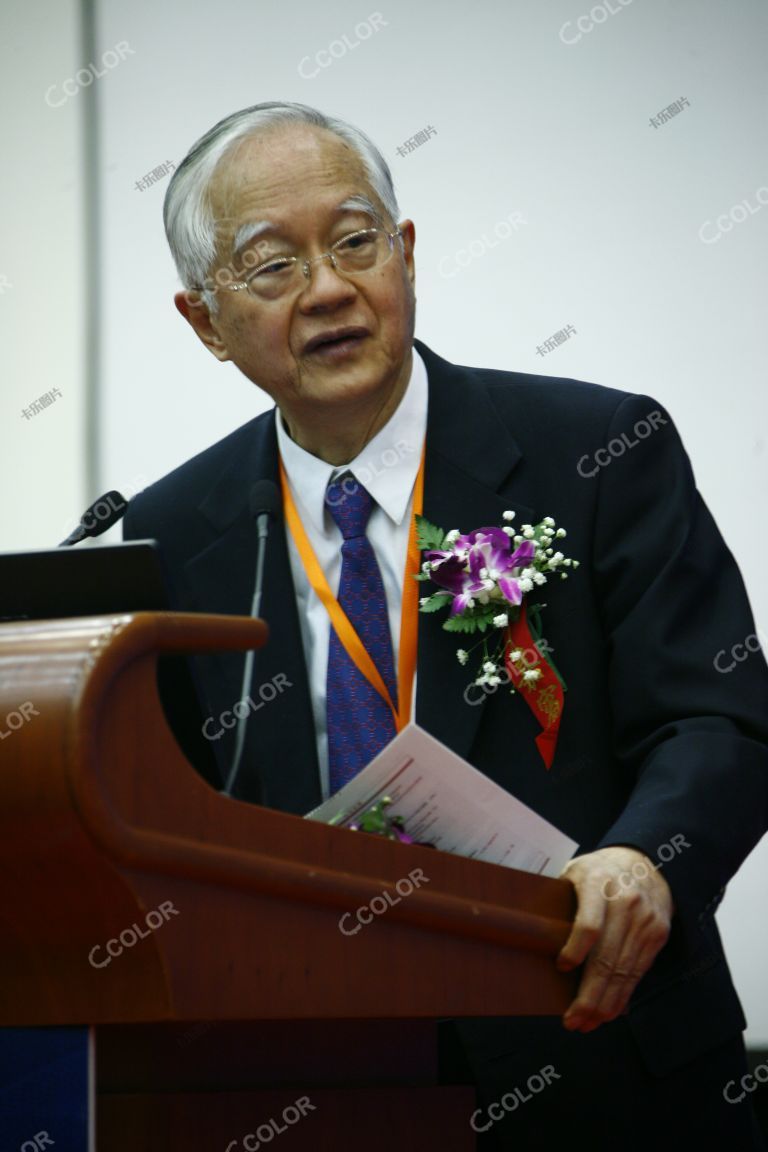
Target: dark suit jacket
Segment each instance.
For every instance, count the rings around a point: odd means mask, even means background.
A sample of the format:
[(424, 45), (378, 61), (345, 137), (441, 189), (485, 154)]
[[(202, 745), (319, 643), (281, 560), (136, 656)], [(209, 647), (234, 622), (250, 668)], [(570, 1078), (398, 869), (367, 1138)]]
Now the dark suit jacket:
[[(539, 590), (545, 638), (568, 686), (557, 754), (547, 772), (534, 743), (539, 727), (522, 699), (501, 690), (472, 707), (462, 697), (471, 673), (456, 661), (457, 637), (442, 630), (440, 617), (420, 616), (416, 721), (578, 842), (580, 854), (612, 844), (634, 845), (656, 861), (674, 843), (681, 849), (662, 867), (677, 906), (672, 936), (633, 996), (629, 1021), (648, 1066), (661, 1073), (739, 1032), (745, 1023), (728, 971), (713, 916), (725, 885), (766, 829), (768, 785), (768, 671), (760, 651), (723, 673), (714, 668), (715, 655), (756, 632), (740, 574), (699, 494), (684, 450), (668, 413), (653, 399), (572, 380), (451, 366), (417, 341), (428, 371), (429, 393), (424, 514), (447, 531), (499, 524), (505, 508), (516, 511), (516, 525), (551, 515), (567, 530), (567, 554), (581, 560), (580, 570)], [(175, 605), (182, 610), (249, 614), (255, 566), (255, 530), (248, 511), (248, 490), (255, 479), (278, 479), (274, 409), (238, 429), (134, 498), (125, 520), (125, 537), (158, 539), (175, 586)], [(239, 796), (301, 815), (320, 802), (313, 718), (283, 524), (270, 535), (262, 608), (271, 640), (256, 656), (255, 688), (282, 673), (290, 687), (251, 716)], [(195, 661), (207, 715), (216, 717), (240, 698), (242, 654), (220, 654)], [(232, 756), (231, 733), (213, 745), (222, 772)], [(611, 443), (606, 465), (596, 469), (593, 453)], [(650, 435), (641, 424), (655, 413)]]

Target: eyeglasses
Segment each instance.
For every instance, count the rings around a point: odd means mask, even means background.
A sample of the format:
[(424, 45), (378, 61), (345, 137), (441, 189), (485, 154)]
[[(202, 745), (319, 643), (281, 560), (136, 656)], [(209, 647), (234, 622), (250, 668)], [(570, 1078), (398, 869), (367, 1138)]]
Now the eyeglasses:
[(302, 285), (302, 279), (310, 280), (312, 265), (327, 258), (336, 272), (346, 276), (364, 274), (388, 263), (394, 249), (395, 238), (402, 235), (399, 227), (393, 232), (376, 228), (362, 229), (346, 235), (334, 243), (328, 251), (312, 259), (302, 259), (298, 257), (276, 256), (252, 270), (244, 280), (226, 284), (221, 286), (234, 291), (247, 290), (252, 297), (264, 300), (275, 300), (294, 291)]

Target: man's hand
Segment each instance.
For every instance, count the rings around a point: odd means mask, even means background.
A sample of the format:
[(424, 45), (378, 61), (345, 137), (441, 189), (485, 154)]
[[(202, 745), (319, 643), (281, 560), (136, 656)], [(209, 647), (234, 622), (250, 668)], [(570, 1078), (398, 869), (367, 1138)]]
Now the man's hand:
[(560, 971), (569, 971), (587, 960), (577, 996), (562, 1018), (567, 1029), (588, 1032), (622, 1014), (634, 989), (668, 939), (674, 907), (669, 886), (647, 856), (632, 847), (614, 846), (573, 858), (563, 870), (560, 878), (570, 880), (576, 889), (578, 908), (572, 931), (557, 960)]

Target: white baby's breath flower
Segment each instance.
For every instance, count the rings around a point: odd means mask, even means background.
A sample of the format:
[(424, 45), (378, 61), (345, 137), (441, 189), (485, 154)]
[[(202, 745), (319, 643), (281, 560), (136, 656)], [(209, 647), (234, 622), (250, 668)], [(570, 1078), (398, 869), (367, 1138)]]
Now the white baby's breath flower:
[(572, 562), (572, 567), (575, 569), (579, 567), (580, 565), (580, 561), (574, 559)]
[(547, 579), (545, 575), (541, 572), (535, 572), (532, 578), (535, 585), (542, 585), (546, 583)]
[(522, 525), (522, 531), (523, 537), (527, 539), (531, 539), (534, 535), (534, 529), (530, 524)]
[(566, 530), (562, 528), (558, 528), (555, 534), (557, 538), (564, 538), (567, 534)]
[(453, 544), (459, 537), (460, 533), (458, 529), (455, 529), (448, 532), (445, 539), (448, 544)]
[(480, 605), (487, 605), (490, 599), (490, 594), (488, 590), (478, 592), (477, 599)]
[(527, 681), (532, 682), (540, 678), (542, 674), (539, 668), (527, 670), (523, 674), (523, 680)]
[(514, 663), (518, 662), (522, 656), (522, 651), (519, 649), (515, 649), (509, 653), (509, 660)]
[(550, 515), (543, 518), (542, 524), (548, 527), (552, 527), (556, 524), (554, 520)]
[(495, 674), (497, 670), (494, 662), (490, 661), (483, 662), (482, 668), (483, 672), (489, 675)]
[(508, 525), (502, 526), (502, 531), (510, 537), (514, 537), (514, 528)]
[(487, 679), (487, 684), (494, 687), (499, 685), (501, 682), (501, 678), (497, 675), (489, 675)]
[(520, 579), (518, 582), (521, 592), (526, 593), (531, 592), (534, 586), (533, 581), (527, 578), (525, 579)]
[(458, 649), (456, 654), (458, 660), (461, 665), (466, 665), (468, 658), (468, 652), (463, 649)]
[(427, 573), (431, 571), (432, 565), (430, 561), (424, 561), (421, 566), (422, 572)]
[(499, 628), (504, 628), (508, 626), (508, 616), (506, 613), (502, 613), (493, 617), (493, 625)]
[(517, 534), (513, 538), (513, 542), (515, 546), (519, 546), (522, 542), (523, 538), (521, 535)]
[(512, 521), (515, 516), (515, 512), (511, 510), (505, 510), (502, 515), (503, 519), (506, 521)]

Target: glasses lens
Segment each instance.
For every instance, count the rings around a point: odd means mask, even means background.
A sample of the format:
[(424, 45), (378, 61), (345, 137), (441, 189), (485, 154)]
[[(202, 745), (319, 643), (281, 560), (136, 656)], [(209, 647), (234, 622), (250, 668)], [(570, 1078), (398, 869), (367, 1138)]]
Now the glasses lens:
[(287, 292), (301, 275), (297, 258), (280, 258), (256, 268), (247, 281), (248, 289), (251, 294), (260, 298), (269, 300), (278, 298)]
[(366, 229), (351, 234), (343, 238), (334, 245), (332, 250), (338, 266), (342, 271), (352, 273), (364, 272), (384, 263), (391, 254), (391, 247), (388, 235), (379, 229)]

